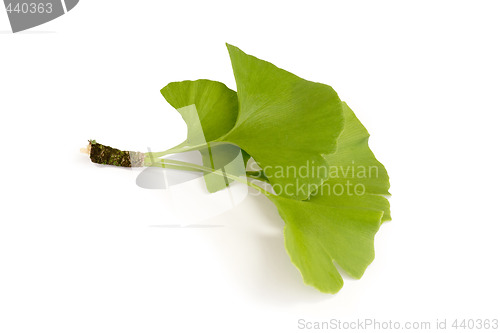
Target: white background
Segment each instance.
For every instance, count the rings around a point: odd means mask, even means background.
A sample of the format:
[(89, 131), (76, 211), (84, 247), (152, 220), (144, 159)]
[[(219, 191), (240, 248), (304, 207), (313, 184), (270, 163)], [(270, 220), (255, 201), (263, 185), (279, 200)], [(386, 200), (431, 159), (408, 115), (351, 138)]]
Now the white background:
[[(0, 234), (0, 332), (299, 332), (297, 320), (368, 319), (400, 321), (428, 321), (462, 319), (500, 318), (499, 261), (500, 245), (498, 127), (500, 107), (500, 3), (496, 1), (274, 1), (82, 1), (67, 15), (24, 33), (10, 34), (6, 11), (0, 10), (1, 211)], [(383, 225), (376, 237), (376, 258), (360, 281), (348, 279), (338, 295), (325, 295), (306, 285), (284, 251), (282, 231), (283, 223), (271, 203), (260, 197), (249, 197), (236, 208), (203, 223), (214, 227), (194, 228), (156, 227), (178, 223), (165, 202), (165, 192), (138, 188), (133, 171), (92, 165), (78, 150), (91, 138), (109, 145), (132, 150), (162, 150), (181, 142), (187, 133), (181, 118), (164, 100), (158, 90), (171, 81), (204, 78), (222, 81), (235, 88), (225, 41), (307, 79), (331, 85), (352, 108), (371, 133), (371, 147), (391, 176), (393, 221)]]

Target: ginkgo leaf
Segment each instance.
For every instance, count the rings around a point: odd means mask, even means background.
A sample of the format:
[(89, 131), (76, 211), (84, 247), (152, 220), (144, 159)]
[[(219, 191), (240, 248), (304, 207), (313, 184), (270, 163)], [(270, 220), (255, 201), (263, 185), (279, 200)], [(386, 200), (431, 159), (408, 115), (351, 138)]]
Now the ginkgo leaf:
[[(390, 185), (388, 173), (382, 163), (378, 161), (368, 145), (369, 133), (346, 103), (343, 102), (345, 125), (344, 129), (340, 137), (336, 153), (325, 156), (330, 166), (329, 179), (319, 191), (325, 193), (329, 188), (333, 197), (326, 195), (316, 195), (311, 197), (311, 201), (318, 203), (326, 201), (330, 205), (337, 207), (351, 207), (360, 208), (364, 207), (375, 208), (384, 211), (383, 221), (390, 220), (389, 202), (384, 196), (390, 196), (389, 189)], [(339, 195), (340, 189), (344, 189), (345, 193)], [(362, 192), (362, 195), (357, 195), (356, 192)]]
[(173, 106), (181, 115), (186, 123), (188, 129), (188, 133), (185, 145), (197, 145), (212, 141), (227, 133), (234, 126), (238, 113), (238, 98), (236, 92), (228, 88), (227, 86), (220, 82), (201, 79), (203, 80), (174, 82), (170, 83), (160, 91), (169, 104)]
[[(342, 104), (337, 94), (330, 86), (305, 80), (270, 63), (248, 55), (236, 47), (227, 44), (237, 85), (239, 106), (238, 117), (234, 126), (229, 132), (217, 141), (234, 143), (250, 154), (262, 168), (276, 191), (285, 196), (305, 200), (329, 175), (321, 168), (317, 168), (318, 173), (311, 172), (318, 166), (328, 167), (323, 155), (333, 153), (336, 148), (336, 142), (343, 126)], [(301, 168), (308, 176), (298, 178), (293, 175)]]
[[(233, 127), (237, 117), (238, 107), (237, 94), (222, 83), (208, 80), (172, 82), (160, 91), (170, 105), (176, 108), (183, 118), (187, 126), (188, 132), (187, 139), (176, 148), (203, 146), (198, 149), (201, 153), (203, 165), (215, 170), (219, 169), (226, 173), (229, 169), (234, 174), (240, 176), (244, 174), (245, 161), (241, 159), (240, 148), (232, 144), (210, 144), (213, 140), (225, 134)], [(212, 193), (225, 188), (232, 180), (215, 173), (204, 173), (207, 190)]]
[[(368, 133), (346, 104), (344, 104), (345, 128), (339, 138), (337, 152), (327, 157), (331, 165), (330, 170), (344, 166), (356, 167), (360, 177), (355, 173), (345, 172), (326, 181), (309, 200), (302, 201), (276, 196), (269, 197), (277, 207), (280, 214), (285, 222), (285, 244), (292, 261), (300, 271), (305, 283), (313, 286), (323, 292), (336, 293), (343, 287), (343, 280), (336, 267), (334, 262), (354, 278), (361, 278), (367, 267), (374, 260), (374, 237), (382, 222), (390, 219), (389, 203), (383, 195), (388, 195), (389, 179), (385, 168), (378, 162), (368, 146)], [(372, 174), (363, 176), (360, 171), (364, 168), (372, 170)]]
[(354, 113), (344, 101), (343, 103), (344, 117), (345, 121), (344, 125), (344, 129), (340, 137), (336, 152), (325, 157), (330, 166), (330, 177), (329, 182), (334, 182), (339, 179), (345, 182), (349, 180), (352, 182), (364, 178), (363, 186), (366, 187), (367, 192), (383, 195), (391, 195), (388, 191), (390, 186), (386, 169), (376, 158), (368, 145), (369, 135), (366, 129), (357, 118)]
[(325, 293), (336, 293), (343, 287), (343, 280), (333, 262), (334, 261), (353, 277), (360, 278), (366, 268), (374, 260), (373, 238), (379, 228), (383, 212), (369, 209), (358, 210), (354, 208), (339, 208), (307, 201), (302, 201), (277, 196), (272, 199), (285, 223), (285, 247), (293, 263), (300, 271), (306, 284), (310, 285)]

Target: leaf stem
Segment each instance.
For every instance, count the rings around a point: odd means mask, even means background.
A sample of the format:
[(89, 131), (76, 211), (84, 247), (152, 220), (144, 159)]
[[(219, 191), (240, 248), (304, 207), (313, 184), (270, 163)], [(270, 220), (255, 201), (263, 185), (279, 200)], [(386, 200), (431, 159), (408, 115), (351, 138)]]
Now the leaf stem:
[(155, 158), (164, 156), (166, 155), (180, 153), (192, 151), (203, 149), (203, 148), (214, 147), (218, 145), (225, 144), (227, 143), (222, 142), (214, 142), (206, 143), (195, 145), (189, 146), (184, 142), (180, 144), (164, 151), (158, 152), (151, 152), (147, 154), (151, 157)]
[(242, 177), (230, 174), (226, 172), (221, 170), (217, 170), (207, 167), (187, 162), (170, 159), (160, 159), (156, 158), (149, 166), (167, 168), (179, 170), (190, 171), (195, 171), (208, 173), (212, 173), (217, 175), (224, 176), (228, 178), (239, 182), (247, 185), (257, 190), (261, 193), (267, 196), (272, 196), (274, 195), (259, 186), (251, 182), (249, 182), (246, 176)]

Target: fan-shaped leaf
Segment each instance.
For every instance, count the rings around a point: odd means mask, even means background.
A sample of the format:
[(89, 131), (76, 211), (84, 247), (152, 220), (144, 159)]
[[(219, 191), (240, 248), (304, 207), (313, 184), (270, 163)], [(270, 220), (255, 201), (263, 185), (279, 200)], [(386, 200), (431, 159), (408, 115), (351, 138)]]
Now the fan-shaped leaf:
[[(306, 199), (329, 175), (322, 168), (318, 168), (318, 175), (311, 172), (317, 166), (327, 167), (327, 162), (322, 155), (334, 153), (336, 146), (336, 142), (343, 126), (342, 104), (336, 93), (330, 86), (305, 80), (270, 63), (248, 55), (236, 47), (228, 45), (229, 52), (238, 89), (239, 111), (235, 125), (229, 133), (218, 140), (236, 144), (250, 154), (262, 168), (276, 191), (282, 195), (299, 199)], [(306, 177), (294, 177), (299, 170), (304, 170)]]
[[(344, 103), (345, 128), (339, 138), (337, 152), (328, 156), (332, 176), (308, 201), (301, 201), (275, 196), (271, 197), (285, 222), (285, 244), (292, 261), (301, 272), (305, 282), (324, 292), (335, 293), (342, 288), (343, 281), (334, 263), (335, 262), (354, 278), (361, 278), (366, 268), (374, 260), (374, 237), (382, 222), (390, 219), (389, 203), (383, 195), (388, 195), (389, 179), (385, 168), (378, 162), (368, 146), (368, 133), (348, 106)], [(335, 177), (337, 171), (341, 172)], [(351, 168), (355, 168), (354, 174)]]

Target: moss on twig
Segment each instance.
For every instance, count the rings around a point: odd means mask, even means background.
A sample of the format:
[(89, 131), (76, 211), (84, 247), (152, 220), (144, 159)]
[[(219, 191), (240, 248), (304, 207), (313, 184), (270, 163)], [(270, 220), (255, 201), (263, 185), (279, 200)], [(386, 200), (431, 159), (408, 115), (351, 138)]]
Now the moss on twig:
[(126, 167), (140, 167), (144, 165), (144, 153), (131, 151), (124, 151), (97, 143), (95, 140), (89, 140), (90, 152), (90, 158), (93, 163)]

